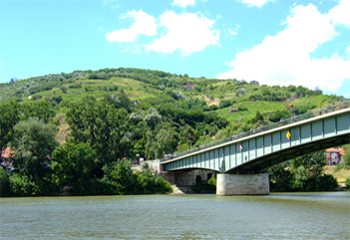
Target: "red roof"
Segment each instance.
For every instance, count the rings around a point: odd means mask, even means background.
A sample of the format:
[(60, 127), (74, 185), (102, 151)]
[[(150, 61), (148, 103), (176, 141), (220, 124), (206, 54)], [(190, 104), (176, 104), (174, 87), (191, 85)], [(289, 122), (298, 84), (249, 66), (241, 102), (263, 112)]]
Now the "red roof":
[(330, 148), (325, 150), (326, 152), (337, 153), (338, 153), (343, 156), (345, 154), (345, 150), (342, 148), (337, 148), (339, 149), (334, 148)]
[(1, 158), (10, 158), (14, 156), (13, 154), (14, 154), (13, 150), (11, 153), (10, 147), (7, 147), (3, 149), (1, 153)]

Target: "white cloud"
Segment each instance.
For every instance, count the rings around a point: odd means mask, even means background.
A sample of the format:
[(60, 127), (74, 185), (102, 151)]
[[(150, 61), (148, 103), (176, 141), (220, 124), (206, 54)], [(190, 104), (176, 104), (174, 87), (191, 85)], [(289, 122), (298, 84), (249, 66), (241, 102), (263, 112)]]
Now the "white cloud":
[(236, 27), (232, 29), (228, 30), (229, 34), (233, 35), (237, 35), (237, 32), (240, 27), (240, 25), (238, 24), (236, 24)]
[(273, 0), (238, 0), (245, 4), (248, 4), (248, 6), (253, 7), (253, 6), (260, 7), (265, 4), (265, 3), (275, 1)]
[(255, 79), (262, 83), (270, 85), (302, 85), (313, 89), (316, 85), (323, 89), (333, 91), (340, 87), (343, 81), (350, 79), (350, 62), (348, 56), (346, 59), (334, 54), (331, 58), (314, 59), (310, 59), (310, 53), (314, 52), (320, 45), (336, 37), (337, 33), (331, 23), (331, 18), (326, 14), (322, 15), (315, 6), (311, 4), (307, 6), (296, 6), (292, 11), (285, 24), (286, 28), (275, 36), (266, 36), (262, 43), (250, 49), (237, 53), (234, 60), (227, 64), (234, 68), (230, 71), (218, 74), (218, 78), (233, 78), (251, 80)]
[(169, 11), (160, 16), (160, 25), (165, 27), (167, 30), (166, 34), (157, 39), (154, 39), (150, 45), (145, 45), (147, 51), (151, 50), (163, 53), (171, 53), (176, 50), (180, 50), (183, 56), (187, 56), (191, 53), (201, 51), (210, 45), (219, 45), (219, 41), (220, 31), (212, 29), (214, 21), (207, 18), (199, 14), (189, 13), (185, 13), (177, 16), (173, 11)]
[(173, 5), (179, 5), (184, 8), (188, 6), (189, 5), (194, 6), (195, 4), (195, 0), (174, 0)]
[(116, 30), (110, 33), (106, 33), (106, 38), (108, 41), (127, 42), (131, 42), (136, 40), (138, 35), (139, 35), (143, 34), (148, 36), (152, 36), (156, 34), (157, 25), (155, 21), (155, 18), (145, 13), (142, 10), (138, 11), (133, 10), (135, 11), (130, 11), (126, 14), (127, 15), (120, 18), (134, 18), (135, 22), (134, 23), (130, 28), (126, 29), (124, 28), (120, 30)]
[(343, 24), (349, 27), (350, 27), (350, 1), (348, 0), (340, 0), (340, 4), (329, 11), (329, 14), (328, 14), (334, 24)]

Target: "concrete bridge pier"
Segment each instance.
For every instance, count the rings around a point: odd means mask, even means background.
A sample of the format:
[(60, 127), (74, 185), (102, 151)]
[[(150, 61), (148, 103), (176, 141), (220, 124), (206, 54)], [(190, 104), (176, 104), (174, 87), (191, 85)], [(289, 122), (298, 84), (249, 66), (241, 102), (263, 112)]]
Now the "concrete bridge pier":
[(269, 174), (217, 174), (217, 186), (216, 195), (224, 196), (235, 195), (266, 195), (270, 194), (269, 181)]

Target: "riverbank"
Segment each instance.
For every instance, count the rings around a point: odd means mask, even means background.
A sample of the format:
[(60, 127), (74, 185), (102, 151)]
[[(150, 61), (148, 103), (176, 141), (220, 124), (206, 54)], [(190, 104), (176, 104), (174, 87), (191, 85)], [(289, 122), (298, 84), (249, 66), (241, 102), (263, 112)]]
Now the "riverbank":
[(334, 178), (336, 178), (339, 185), (339, 186), (344, 187), (345, 187), (345, 180), (348, 178), (350, 178), (350, 170), (345, 170), (343, 169), (338, 172), (334, 172), (335, 166), (325, 166), (324, 169), (324, 173), (329, 175), (333, 175)]

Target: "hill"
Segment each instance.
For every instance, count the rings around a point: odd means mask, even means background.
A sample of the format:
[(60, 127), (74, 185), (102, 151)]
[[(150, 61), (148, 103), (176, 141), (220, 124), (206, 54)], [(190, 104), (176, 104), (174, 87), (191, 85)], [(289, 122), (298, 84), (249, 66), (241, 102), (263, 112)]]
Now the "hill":
[[(236, 126), (238, 122), (243, 123), (240, 130), (246, 131), (252, 128), (278, 121), (282, 118), (289, 118), (292, 113), (286, 108), (293, 103), (293, 114), (302, 114), (313, 109), (326, 106), (340, 101), (343, 97), (323, 95), (321, 90), (311, 90), (302, 86), (274, 86), (260, 85), (258, 81), (249, 81), (233, 79), (222, 80), (218, 79), (192, 78), (186, 74), (182, 75), (168, 73), (160, 71), (129, 68), (108, 68), (95, 71), (88, 70), (84, 71), (77, 70), (71, 73), (52, 74), (0, 84), (0, 101), (15, 100), (23, 105), (42, 100), (50, 103), (55, 109), (56, 119), (61, 125), (58, 139), (63, 143), (69, 132), (69, 126), (65, 121), (65, 110), (70, 103), (79, 101), (87, 97), (93, 97), (100, 101), (107, 96), (117, 96), (122, 93), (128, 97), (134, 104), (130, 112), (148, 111), (151, 107), (156, 108), (164, 120), (169, 120), (176, 125), (178, 134), (182, 134), (187, 125), (194, 129), (199, 136), (208, 135), (216, 140), (229, 135), (238, 130)], [(208, 116), (214, 119), (204, 121), (190, 120), (193, 116), (193, 111), (200, 111), (201, 118)], [(189, 141), (184, 137), (178, 137), (181, 144), (181, 151), (189, 149)], [(203, 144), (203, 139), (197, 137), (193, 145)]]
[[(9, 190), (8, 196), (48, 195), (56, 194), (66, 186), (72, 186), (71, 193), (77, 195), (120, 194), (136, 192), (141, 193), (166, 192), (168, 187), (165, 181), (161, 182), (145, 169), (141, 175), (134, 176), (125, 171), (131, 163), (123, 160), (129, 159), (134, 161), (138, 158), (150, 159), (161, 158), (165, 155), (183, 151), (216, 141), (221, 141), (230, 136), (262, 127), (271, 124), (278, 126), (281, 120), (290, 118), (292, 114), (302, 114), (319, 107), (323, 108), (344, 100), (340, 97), (323, 95), (319, 90), (311, 90), (301, 86), (271, 86), (261, 85), (256, 81), (229, 79), (224, 80), (200, 78), (191, 78), (187, 74), (181, 75), (167, 73), (159, 71), (125, 68), (103, 69), (96, 71), (75, 71), (71, 73), (52, 74), (0, 84), (0, 149), (6, 146), (14, 147), (16, 156), (12, 161), (13, 166), (19, 171), (7, 178), (6, 186), (1, 188)], [(5, 171), (1, 171), (4, 179), (8, 176)], [(48, 166), (48, 155), (51, 161)]]

